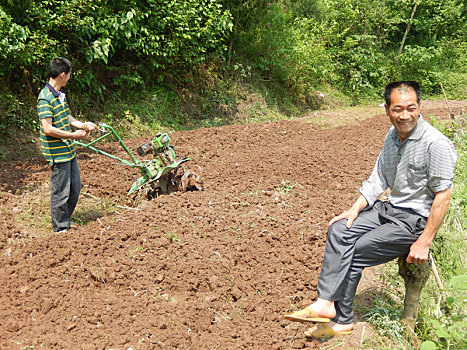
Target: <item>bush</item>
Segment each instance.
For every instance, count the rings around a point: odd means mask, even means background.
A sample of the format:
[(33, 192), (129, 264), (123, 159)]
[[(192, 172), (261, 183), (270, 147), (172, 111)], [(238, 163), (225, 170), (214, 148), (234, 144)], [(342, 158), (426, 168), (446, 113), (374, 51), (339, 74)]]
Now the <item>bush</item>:
[(320, 28), (312, 19), (299, 18), (295, 19), (278, 4), (273, 4), (268, 9), (258, 26), (242, 38), (243, 52), (248, 55), (255, 68), (261, 70), (268, 76), (287, 86), (292, 91), (302, 94), (311, 88), (316, 87), (329, 81), (332, 67), (329, 55), (326, 51), (325, 43), (320, 37)]
[(419, 350), (433, 350), (449, 348), (460, 349), (467, 349), (467, 340), (465, 336), (467, 329), (467, 270), (462, 270), (449, 281), (448, 296), (446, 299), (448, 308), (447, 312), (440, 312), (441, 317), (435, 318), (431, 317), (426, 320), (433, 328), (435, 339), (424, 341)]
[(0, 77), (11, 72), (15, 68), (19, 65), (24, 67), (25, 62), (25, 58), (22, 51), (25, 49), (27, 36), (29, 35), (29, 29), (14, 23), (12, 17), (5, 13), (5, 12), (0, 6)]

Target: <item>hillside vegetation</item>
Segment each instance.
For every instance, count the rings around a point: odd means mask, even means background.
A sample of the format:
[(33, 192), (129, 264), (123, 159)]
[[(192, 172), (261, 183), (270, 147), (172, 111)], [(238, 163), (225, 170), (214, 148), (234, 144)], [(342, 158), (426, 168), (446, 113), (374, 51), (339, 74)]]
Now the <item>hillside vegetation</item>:
[(69, 83), (67, 92), (74, 114), (88, 120), (141, 125), (142, 130), (167, 128), (175, 130), (256, 120), (296, 116), (306, 111), (332, 106), (355, 105), (381, 96), (381, 90), (388, 81), (396, 79), (413, 79), (421, 82), (425, 96), (441, 96), (440, 81), (444, 86), (450, 98), (465, 98), (467, 82), (466, 5), (462, 0), (382, 0), (281, 0), (273, 2), (262, 0), (150, 0), (140, 1), (106, 0), (4, 0), (0, 6), (0, 132), (2, 139), (14, 130), (30, 133), (38, 129), (34, 99), (46, 79), (48, 63), (55, 56), (67, 57), (74, 63), (73, 78)]

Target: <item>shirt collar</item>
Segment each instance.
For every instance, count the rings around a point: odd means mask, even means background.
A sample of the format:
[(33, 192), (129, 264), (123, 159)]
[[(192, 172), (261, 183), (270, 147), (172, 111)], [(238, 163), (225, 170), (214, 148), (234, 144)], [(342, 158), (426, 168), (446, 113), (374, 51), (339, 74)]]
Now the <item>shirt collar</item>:
[(425, 130), (426, 126), (426, 122), (423, 120), (422, 115), (419, 115), (419, 119), (416, 126), (415, 127), (412, 131), (408, 138), (409, 139), (420, 139), (422, 136)]
[(54, 97), (58, 97), (60, 96), (60, 92), (57, 92), (52, 86), (49, 82), (46, 82), (46, 86), (54, 96)]
[[(427, 123), (423, 119), (422, 115), (420, 113), (419, 118), (417, 124), (407, 139), (415, 140), (421, 138), (426, 128)], [(395, 127), (393, 125), (392, 130), (392, 136), (398, 145), (399, 143), (399, 136)]]

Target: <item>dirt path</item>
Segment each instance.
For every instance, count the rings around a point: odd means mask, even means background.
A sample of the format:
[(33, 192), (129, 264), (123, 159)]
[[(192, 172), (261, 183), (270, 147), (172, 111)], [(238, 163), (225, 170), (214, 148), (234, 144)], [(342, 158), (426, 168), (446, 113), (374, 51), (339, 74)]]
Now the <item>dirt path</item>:
[[(124, 204), (124, 195), (138, 174), (128, 167), (113, 164), (109, 159), (86, 151), (80, 151), (79, 158), (84, 193), (77, 210), (92, 220), (72, 233), (52, 236), (48, 221), (49, 170), (40, 157), (32, 156), (25, 161), (4, 163), (0, 176), (0, 239), (3, 253), (0, 257), (0, 349), (23, 349), (29, 346), (48, 349), (264, 349), (319, 348), (324, 343), (303, 339), (305, 327), (285, 321), (281, 316), (290, 310), (304, 306), (316, 297), (315, 289), (323, 252), (327, 222), (353, 202), (360, 184), (369, 174), (389, 126), (381, 108), (379, 113), (361, 111), (362, 116), (378, 115), (353, 124), (322, 130), (311, 122), (311, 117), (302, 120), (205, 129), (175, 133), (171, 135), (177, 154), (188, 156), (204, 169), (205, 192), (173, 193), (142, 204), (133, 210), (118, 209), (114, 215), (101, 215), (112, 200)], [(357, 328), (354, 336), (342, 341), (342, 346), (358, 348), (361, 336)], [(449, 112), (439, 103), (424, 113), (447, 117)], [(338, 124), (340, 111), (335, 118), (326, 112), (328, 127)], [(128, 145), (133, 150), (147, 139), (128, 140)], [(117, 144), (105, 146), (111, 153), (122, 154)]]

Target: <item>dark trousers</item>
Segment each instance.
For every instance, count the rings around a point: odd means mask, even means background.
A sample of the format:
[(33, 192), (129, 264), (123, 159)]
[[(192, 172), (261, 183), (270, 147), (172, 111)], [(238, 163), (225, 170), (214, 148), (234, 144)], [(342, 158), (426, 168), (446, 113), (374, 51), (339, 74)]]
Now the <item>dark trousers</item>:
[(76, 157), (74, 159), (68, 162), (60, 163), (54, 163), (52, 166), (51, 183), (51, 214), (53, 231), (57, 232), (65, 229), (69, 229), (70, 225), (70, 218), (77, 204), (81, 187), (81, 181), (80, 174)]
[(418, 238), (422, 232), (426, 223), (426, 218), (409, 209), (397, 208), (388, 203), (377, 201), (374, 206), (361, 212), (350, 229), (345, 228), (347, 220), (341, 220), (330, 226), (328, 230), (323, 263), (317, 287), (318, 297), (325, 300), (335, 301), (337, 315), (332, 321), (343, 324), (353, 323), (353, 310), (352, 306), (357, 287), (364, 268), (385, 263), (409, 252), (411, 246)]

